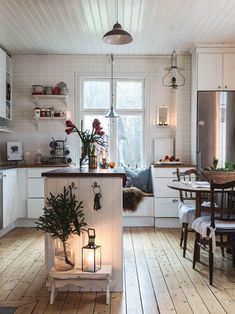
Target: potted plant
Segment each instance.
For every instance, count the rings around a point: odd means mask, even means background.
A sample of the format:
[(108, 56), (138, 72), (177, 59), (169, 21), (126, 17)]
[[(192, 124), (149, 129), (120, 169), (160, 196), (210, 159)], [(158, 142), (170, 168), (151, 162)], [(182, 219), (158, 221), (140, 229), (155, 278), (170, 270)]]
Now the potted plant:
[(78, 201), (72, 191), (74, 186), (70, 185), (68, 189), (65, 186), (63, 192), (55, 196), (51, 192), (49, 197), (47, 198), (46, 205), (43, 209), (44, 212), (42, 216), (39, 217), (38, 222), (36, 222), (37, 229), (43, 230), (46, 233), (50, 234), (51, 237), (56, 240), (55, 243), (55, 265), (54, 265), (57, 270), (68, 270), (74, 268), (74, 256), (69, 244), (69, 237), (74, 234), (80, 236), (81, 232), (85, 230), (86, 224), (84, 215), (82, 201)]
[(103, 132), (103, 127), (101, 127), (101, 123), (98, 119), (94, 119), (92, 123), (92, 130), (87, 130), (83, 131), (83, 127), (81, 125), (81, 130), (78, 129), (72, 121), (68, 120), (66, 122), (66, 127), (67, 127), (65, 131), (68, 135), (74, 132), (78, 134), (81, 140), (82, 144), (82, 149), (80, 161), (80, 167), (88, 160), (89, 164), (89, 168), (97, 168), (97, 157), (95, 153), (95, 152), (100, 145), (100, 147), (104, 147), (108, 146), (104, 138), (105, 134), (104, 130)]

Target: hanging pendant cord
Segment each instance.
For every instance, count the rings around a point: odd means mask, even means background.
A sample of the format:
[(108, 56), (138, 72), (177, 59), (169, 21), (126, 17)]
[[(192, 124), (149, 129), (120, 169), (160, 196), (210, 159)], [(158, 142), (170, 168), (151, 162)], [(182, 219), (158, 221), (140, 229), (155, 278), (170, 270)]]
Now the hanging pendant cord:
[(118, 22), (118, 0), (116, 0), (116, 6), (117, 10), (116, 14), (117, 24)]
[(112, 93), (111, 98), (112, 96), (111, 101), (111, 108), (113, 108), (114, 93), (113, 82), (113, 60), (114, 62), (113, 54), (111, 54), (111, 95)]

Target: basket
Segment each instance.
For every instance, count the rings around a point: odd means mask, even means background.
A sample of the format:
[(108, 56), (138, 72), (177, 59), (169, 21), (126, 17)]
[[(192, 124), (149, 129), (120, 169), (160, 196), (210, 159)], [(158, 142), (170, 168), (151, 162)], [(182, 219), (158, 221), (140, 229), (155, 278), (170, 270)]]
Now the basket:
[(213, 180), (214, 183), (217, 183), (222, 184), (228, 182), (235, 181), (235, 171), (229, 170), (220, 171), (222, 170), (213, 170), (209, 171), (204, 170), (200, 172), (203, 178), (205, 178), (206, 181), (210, 182)]

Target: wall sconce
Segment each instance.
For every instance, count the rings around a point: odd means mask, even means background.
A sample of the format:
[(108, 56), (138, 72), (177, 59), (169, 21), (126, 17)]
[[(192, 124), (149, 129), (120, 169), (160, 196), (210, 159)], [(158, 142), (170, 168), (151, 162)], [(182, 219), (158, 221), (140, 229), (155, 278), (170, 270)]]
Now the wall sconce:
[(95, 244), (95, 229), (89, 228), (88, 229), (88, 244), (82, 248), (82, 271), (89, 272), (97, 272), (100, 268), (101, 270), (101, 246)]
[(176, 89), (179, 87), (184, 85), (185, 83), (185, 79), (181, 72), (183, 69), (179, 67), (177, 67), (177, 55), (175, 50), (174, 50), (171, 55), (171, 66), (164, 69), (164, 70), (168, 72), (165, 75), (162, 80), (162, 85), (165, 86), (170, 87), (174, 89)]
[(157, 110), (157, 126), (169, 126), (169, 107), (167, 106), (159, 106)]

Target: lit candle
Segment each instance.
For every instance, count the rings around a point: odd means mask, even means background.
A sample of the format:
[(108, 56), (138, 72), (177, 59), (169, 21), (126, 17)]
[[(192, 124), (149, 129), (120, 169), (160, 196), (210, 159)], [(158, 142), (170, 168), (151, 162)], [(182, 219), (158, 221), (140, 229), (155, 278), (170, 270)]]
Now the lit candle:
[(104, 147), (102, 150), (102, 154), (101, 155), (103, 161), (105, 159), (106, 161), (107, 155), (106, 150)]
[(87, 268), (86, 266), (87, 271), (94, 271), (94, 250), (90, 250), (86, 253), (88, 253), (86, 257), (86, 264)]

